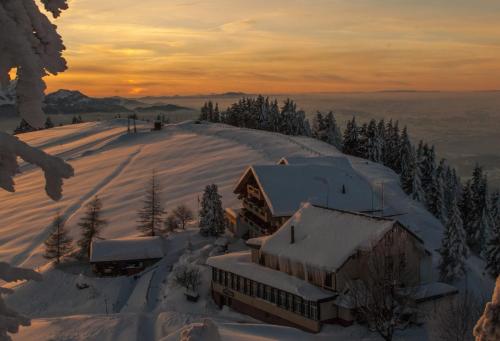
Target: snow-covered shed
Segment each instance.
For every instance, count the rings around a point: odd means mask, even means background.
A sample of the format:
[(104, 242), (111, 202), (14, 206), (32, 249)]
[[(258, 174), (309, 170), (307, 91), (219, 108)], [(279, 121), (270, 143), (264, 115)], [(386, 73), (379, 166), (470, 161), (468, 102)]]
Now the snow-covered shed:
[(156, 236), (154, 237), (140, 237), (102, 240), (96, 240), (92, 242), (91, 247), (90, 263), (92, 264), (95, 272), (101, 275), (130, 275), (141, 271), (160, 260), (164, 256), (163, 245), (163, 241), (161, 237)]

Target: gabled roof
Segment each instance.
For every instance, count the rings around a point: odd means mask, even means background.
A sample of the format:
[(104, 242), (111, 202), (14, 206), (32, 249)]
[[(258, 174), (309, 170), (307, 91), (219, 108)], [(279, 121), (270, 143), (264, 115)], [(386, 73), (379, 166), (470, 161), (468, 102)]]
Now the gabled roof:
[(137, 237), (135, 238), (109, 239), (110, 240), (96, 240), (91, 243), (91, 250), (90, 263), (98, 262), (135, 260), (156, 259), (162, 258), (164, 255), (162, 241), (160, 237)]
[(317, 301), (332, 298), (337, 294), (323, 289), (298, 278), (279, 271), (262, 266), (251, 261), (251, 253), (248, 251), (229, 253), (224, 255), (211, 257), (207, 259), (207, 265), (239, 275), (246, 278), (299, 296), (307, 300)]
[[(274, 234), (263, 241), (261, 249), (264, 253), (273, 255), (314, 267), (334, 272), (340, 268), (348, 258), (358, 251), (369, 251), (386, 233), (399, 224), (397, 221), (383, 218), (369, 216), (362, 214), (318, 207), (308, 204), (304, 204), (299, 211), (295, 214)], [(295, 242), (291, 244), (291, 229), (294, 225)]]
[(240, 179), (235, 189), (235, 193), (240, 193), (248, 178), (253, 176), (261, 189), (273, 216), (290, 216), (298, 210), (303, 202), (310, 202), (326, 206), (328, 196), (328, 207), (356, 211), (370, 211), (379, 207), (379, 203), (376, 195), (372, 195), (372, 188), (369, 183), (352, 169), (346, 169), (346, 162), (340, 168), (332, 165), (318, 164), (265, 165), (255, 165), (248, 168)]

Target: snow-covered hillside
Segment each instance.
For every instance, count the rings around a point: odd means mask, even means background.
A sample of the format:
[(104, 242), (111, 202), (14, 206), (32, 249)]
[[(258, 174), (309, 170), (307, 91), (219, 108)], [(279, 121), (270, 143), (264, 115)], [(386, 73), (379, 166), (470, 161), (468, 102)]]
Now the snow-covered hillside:
[[(22, 285), (7, 302), (36, 318), (31, 328), (24, 328), (15, 340), (47, 340), (61, 334), (61, 340), (151, 340), (156, 339), (177, 340), (184, 325), (210, 316), (215, 318), (223, 340), (249, 340), (253, 334), (261, 340), (286, 339), (304, 340), (313, 336), (290, 328), (262, 325), (247, 317), (228, 311), (219, 312), (208, 297), (208, 287), (201, 302), (187, 306), (182, 296), (169, 289), (169, 269), (180, 260), (202, 263), (214, 247), (192, 229), (169, 236), (167, 257), (154, 269), (137, 280), (127, 278), (108, 279), (86, 278), (95, 291), (78, 291), (74, 286), (82, 279), (76, 264), (55, 271), (42, 256), (43, 242), (47, 237), (53, 216), (58, 210), (67, 220), (66, 225), (73, 237), (77, 238), (79, 233), (77, 223), (87, 202), (97, 194), (103, 201), (103, 216), (110, 223), (101, 233), (104, 238), (137, 236), (136, 221), (145, 185), (154, 169), (161, 182), (167, 210), (183, 203), (195, 210), (205, 184), (218, 184), (225, 206), (238, 204), (232, 188), (247, 165), (276, 163), (283, 156), (342, 155), (333, 147), (317, 140), (212, 124), (197, 124), (190, 122), (166, 126), (165, 130), (150, 132), (150, 126), (140, 125), (138, 134), (127, 134), (126, 119), (66, 126), (20, 135), (22, 139), (68, 161), (75, 168), (75, 176), (65, 182), (63, 200), (53, 203), (44, 193), (44, 179), (40, 171), (23, 164), (23, 174), (16, 178), (16, 193), (0, 192), (0, 233), (2, 245), (0, 259), (18, 266), (37, 268), (44, 274), (45, 282)], [(442, 225), (419, 205), (407, 198), (400, 189), (397, 176), (390, 169), (365, 160), (349, 157), (355, 171), (373, 185), (380, 200), (383, 192), (385, 213), (398, 215), (398, 219), (421, 237), (431, 252), (439, 247), (442, 233)], [(327, 327), (317, 338), (338, 336), (342, 339), (377, 339), (363, 328)], [(476, 258), (471, 258), (470, 265), (472, 286), (486, 293), (491, 292), (492, 281), (484, 276)], [(185, 246), (189, 238), (196, 247), (193, 254), (186, 254)], [(421, 340), (421, 330), (410, 334)]]

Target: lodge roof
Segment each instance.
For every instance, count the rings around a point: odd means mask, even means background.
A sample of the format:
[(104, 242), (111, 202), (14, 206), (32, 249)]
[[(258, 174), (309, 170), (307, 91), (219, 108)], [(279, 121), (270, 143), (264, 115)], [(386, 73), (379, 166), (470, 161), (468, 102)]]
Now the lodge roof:
[[(307, 203), (302, 206), (278, 231), (262, 242), (261, 250), (265, 253), (313, 267), (330, 271), (336, 271), (344, 264), (346, 260), (358, 251), (369, 251), (389, 231), (397, 225), (406, 230), (406, 228), (394, 220), (366, 215), (364, 214), (320, 207)], [(294, 243), (291, 242), (292, 226), (294, 231)], [(417, 240), (422, 243), (419, 238), (410, 233)]]
[(235, 189), (235, 193), (241, 193), (249, 177), (253, 176), (261, 189), (273, 216), (291, 216), (298, 210), (303, 202), (310, 202), (336, 208), (357, 211), (370, 211), (380, 206), (377, 196), (372, 193), (372, 187), (367, 181), (353, 170), (348, 161), (338, 161), (346, 158), (329, 158), (327, 163), (323, 158), (319, 158), (316, 162), (292, 164), (286, 165), (258, 165), (250, 166), (239, 180)]

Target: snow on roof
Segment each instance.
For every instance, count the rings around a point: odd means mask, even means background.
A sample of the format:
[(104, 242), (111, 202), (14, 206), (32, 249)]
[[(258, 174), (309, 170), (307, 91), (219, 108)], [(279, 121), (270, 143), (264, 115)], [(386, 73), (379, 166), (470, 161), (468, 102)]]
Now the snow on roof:
[(422, 302), (443, 297), (446, 296), (453, 295), (458, 293), (458, 289), (448, 284), (440, 282), (434, 282), (432, 283), (424, 284), (419, 286), (414, 296), (417, 302)]
[(358, 211), (368, 211), (378, 208), (379, 204), (377, 196), (372, 195), (372, 189), (369, 183), (350, 168), (350, 170), (344, 168), (345, 164), (341, 167), (319, 164), (296, 164), (284, 166), (280, 165), (259, 165), (251, 166), (240, 180), (235, 190), (237, 192), (248, 172), (252, 172), (262, 190), (273, 216), (291, 216), (298, 210), (303, 202), (310, 202), (339, 209)]
[(259, 265), (251, 261), (251, 253), (248, 251), (241, 251), (208, 258), (206, 263), (210, 266), (239, 275), (246, 278), (299, 296), (307, 300), (317, 301), (323, 299), (331, 298), (336, 295), (335, 293), (322, 289), (305, 281), (282, 272)]
[(260, 236), (262, 237), (259, 237), (248, 239), (245, 244), (251, 247), (255, 247), (260, 248), (263, 242), (271, 236)]
[(160, 237), (138, 237), (134, 238), (111, 239), (107, 240), (96, 240), (92, 242), (91, 251), (90, 262), (120, 261), (127, 260), (152, 259), (162, 258), (164, 255), (162, 244)]
[[(394, 227), (397, 221), (355, 213), (317, 207), (307, 203), (279, 229), (276, 233), (272, 235), (263, 243), (261, 248), (262, 252), (302, 263), (311, 266), (331, 271), (335, 271), (353, 254), (358, 250), (370, 250), (374, 243), (380, 240), (384, 234)], [(294, 226), (295, 243), (291, 244), (291, 226)]]
[(316, 157), (298, 156), (288, 156), (280, 159), (279, 163), (287, 165), (320, 165), (331, 166), (349, 172), (354, 172), (352, 165), (349, 159), (344, 156), (320, 156)]

